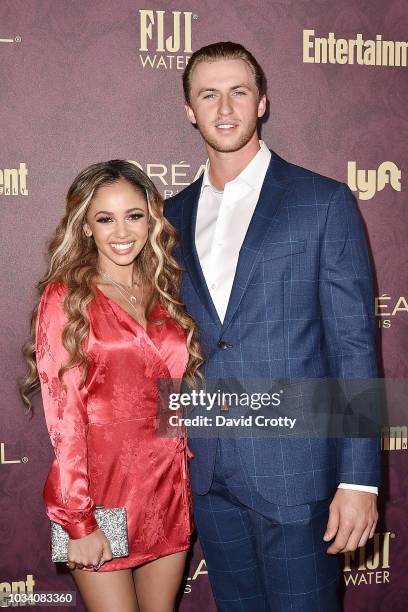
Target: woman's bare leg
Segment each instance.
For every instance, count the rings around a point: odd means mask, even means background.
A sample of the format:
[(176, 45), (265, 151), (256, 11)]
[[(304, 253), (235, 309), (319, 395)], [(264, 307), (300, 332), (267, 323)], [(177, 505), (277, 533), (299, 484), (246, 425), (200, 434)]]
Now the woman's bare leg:
[(182, 579), (186, 561), (187, 551), (181, 551), (155, 560), (138, 567), (133, 570), (133, 575), (140, 612), (174, 612), (175, 600)]
[(78, 569), (74, 569), (71, 573), (80, 592), (86, 606), (88, 612), (139, 612), (139, 608), (131, 569), (127, 569), (105, 572), (91, 572)]

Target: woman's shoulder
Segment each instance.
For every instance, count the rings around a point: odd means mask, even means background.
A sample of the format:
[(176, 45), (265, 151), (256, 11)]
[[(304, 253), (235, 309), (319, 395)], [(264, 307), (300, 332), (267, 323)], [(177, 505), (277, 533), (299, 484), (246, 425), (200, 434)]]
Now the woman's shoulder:
[(49, 297), (54, 296), (59, 298), (61, 297), (65, 297), (68, 291), (68, 287), (67, 284), (61, 281), (50, 281), (46, 286), (43, 295), (47, 295)]
[(42, 338), (44, 334), (49, 333), (51, 329), (61, 330), (66, 322), (66, 314), (64, 310), (64, 299), (67, 292), (67, 287), (63, 283), (54, 281), (47, 284), (41, 295), (38, 307), (37, 318), (37, 339)]
[(60, 281), (53, 281), (47, 284), (41, 296), (40, 304), (45, 305), (60, 306), (58, 307), (63, 308), (63, 302), (68, 291), (68, 288), (66, 284)]

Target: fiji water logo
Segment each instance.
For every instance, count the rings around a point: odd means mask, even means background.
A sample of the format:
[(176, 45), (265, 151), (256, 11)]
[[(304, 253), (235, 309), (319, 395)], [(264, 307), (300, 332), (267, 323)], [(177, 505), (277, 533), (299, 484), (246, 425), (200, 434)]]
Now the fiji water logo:
[(192, 52), (192, 23), (199, 17), (191, 11), (172, 11), (139, 9), (140, 28), (139, 57), (143, 68), (156, 68), (184, 70)]

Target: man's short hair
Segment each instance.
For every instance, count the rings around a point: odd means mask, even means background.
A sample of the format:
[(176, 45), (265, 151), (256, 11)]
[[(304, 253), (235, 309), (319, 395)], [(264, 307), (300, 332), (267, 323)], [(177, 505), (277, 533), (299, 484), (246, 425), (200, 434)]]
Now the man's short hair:
[(219, 60), (242, 59), (248, 64), (253, 73), (258, 91), (260, 97), (266, 94), (266, 79), (263, 71), (260, 65), (252, 54), (244, 47), (240, 43), (229, 42), (218, 42), (203, 47), (194, 52), (188, 62), (183, 74), (183, 86), (186, 103), (190, 104), (191, 75), (197, 64), (204, 61), (211, 62)]

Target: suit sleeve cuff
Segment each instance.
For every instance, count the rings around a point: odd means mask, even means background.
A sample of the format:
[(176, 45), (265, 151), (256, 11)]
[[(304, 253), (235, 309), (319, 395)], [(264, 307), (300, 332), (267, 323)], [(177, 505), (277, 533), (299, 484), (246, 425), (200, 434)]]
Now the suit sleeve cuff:
[(70, 539), (78, 539), (91, 534), (99, 528), (98, 524), (92, 513), (85, 519), (77, 523), (73, 524), (65, 528), (68, 534)]
[(369, 492), (378, 495), (378, 487), (363, 485), (354, 484), (340, 483), (338, 486), (338, 488), (354, 490)]

